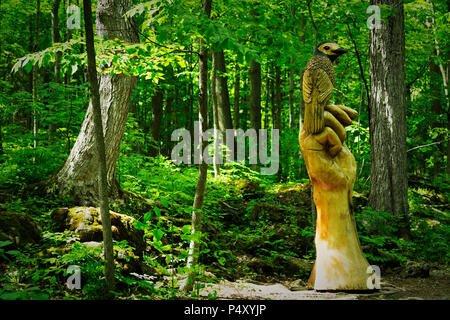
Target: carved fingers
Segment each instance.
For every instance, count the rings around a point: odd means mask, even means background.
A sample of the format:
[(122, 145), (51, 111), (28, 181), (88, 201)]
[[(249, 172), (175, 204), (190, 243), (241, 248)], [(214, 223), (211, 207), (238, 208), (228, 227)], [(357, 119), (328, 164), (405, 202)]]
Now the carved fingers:
[(356, 111), (350, 108), (343, 105), (327, 105), (325, 108), (324, 117), (325, 125), (333, 129), (340, 139), (343, 144), (345, 139), (346, 133), (344, 127), (352, 124), (352, 119), (356, 118), (358, 114)]
[(346, 133), (345, 129), (341, 122), (337, 120), (335, 116), (331, 113), (327, 111), (324, 111), (324, 120), (325, 126), (330, 128), (336, 133), (339, 138), (341, 143), (345, 142)]
[(352, 124), (352, 120), (346, 111), (345, 111), (338, 106), (334, 105), (327, 105), (325, 108), (325, 110), (331, 113), (343, 126), (347, 126)]
[(334, 114), (344, 125), (345, 126), (349, 125), (351, 124), (351, 120), (348, 124), (344, 124), (344, 122), (342, 122), (340, 117), (337, 113), (342, 114), (341, 112), (343, 112), (352, 120), (353, 120), (358, 116), (358, 112), (355, 110), (346, 106), (342, 105), (330, 105), (332, 104), (325, 106), (325, 110), (327, 110)]
[(331, 156), (334, 157), (341, 151), (342, 147), (342, 143), (340, 138), (334, 129), (335, 128), (332, 128), (326, 124), (327, 125), (324, 129), (323, 131), (316, 135), (315, 136), (316, 141), (318, 141), (321, 145), (325, 146), (326, 145), (328, 146), (328, 150)]
[(306, 149), (318, 151), (320, 150), (327, 149), (330, 155), (334, 157), (340, 152), (344, 143), (346, 136), (345, 126), (352, 125), (352, 119), (356, 118), (358, 114), (355, 110), (342, 105), (326, 105), (324, 113), (324, 129), (320, 133), (311, 135), (312, 140), (306, 143), (305, 139), (308, 135), (302, 129), (302, 133), (300, 136), (300, 144), (304, 146)]

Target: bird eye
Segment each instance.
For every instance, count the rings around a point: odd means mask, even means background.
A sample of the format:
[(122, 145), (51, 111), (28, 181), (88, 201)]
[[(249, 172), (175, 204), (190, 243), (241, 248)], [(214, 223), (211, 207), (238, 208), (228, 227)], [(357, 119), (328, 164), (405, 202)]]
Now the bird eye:
[(329, 50), (331, 48), (329, 46), (325, 46), (324, 48), (325, 50)]

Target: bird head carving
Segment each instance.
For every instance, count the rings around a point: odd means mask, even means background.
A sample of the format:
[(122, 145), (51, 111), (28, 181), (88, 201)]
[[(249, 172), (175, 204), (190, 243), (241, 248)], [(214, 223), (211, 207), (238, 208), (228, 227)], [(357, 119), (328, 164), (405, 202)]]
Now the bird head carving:
[(332, 41), (324, 41), (319, 44), (316, 48), (314, 55), (319, 55), (328, 57), (333, 63), (340, 55), (341, 55), (347, 52), (349, 52), (348, 51), (342, 48), (336, 43)]

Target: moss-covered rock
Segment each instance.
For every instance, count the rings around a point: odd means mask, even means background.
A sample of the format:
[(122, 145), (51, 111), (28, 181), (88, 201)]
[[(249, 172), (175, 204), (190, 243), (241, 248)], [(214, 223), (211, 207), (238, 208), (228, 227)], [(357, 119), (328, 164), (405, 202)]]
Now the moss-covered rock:
[(30, 216), (23, 212), (7, 211), (0, 211), (0, 241), (11, 240), (16, 247), (21, 247), (27, 243), (35, 243), (40, 240), (42, 231), (40, 227)]
[[(81, 242), (98, 241), (102, 241), (103, 238), (101, 217), (99, 208), (89, 207), (75, 207), (73, 208), (59, 208), (52, 211), (51, 218), (56, 231), (60, 231), (69, 230), (77, 232)], [(135, 229), (133, 225), (135, 219), (129, 216), (110, 211), (113, 238), (118, 241), (126, 240), (128, 244), (136, 249), (136, 255), (140, 256), (143, 252), (145, 248), (145, 242), (143, 238), (143, 231)]]
[(297, 207), (304, 206), (310, 206), (311, 196), (311, 186), (309, 182), (307, 183), (302, 183), (291, 186), (283, 186), (279, 188), (277, 193), (274, 196), (275, 201), (280, 204), (287, 206), (293, 206)]
[(235, 187), (235, 192), (243, 196), (241, 197), (245, 200), (255, 199), (260, 198), (264, 195), (264, 190), (257, 182), (250, 180), (237, 180), (232, 183)]

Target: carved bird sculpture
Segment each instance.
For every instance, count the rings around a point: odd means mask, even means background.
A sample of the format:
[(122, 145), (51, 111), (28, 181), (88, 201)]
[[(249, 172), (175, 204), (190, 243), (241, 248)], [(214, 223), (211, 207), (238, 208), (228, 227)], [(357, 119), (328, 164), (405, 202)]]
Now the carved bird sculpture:
[(313, 56), (307, 63), (303, 76), (303, 95), (305, 103), (304, 129), (307, 133), (314, 134), (320, 133), (324, 128), (325, 124), (324, 117), (324, 112), (330, 99), (332, 91), (335, 85), (334, 69), (332, 63), (341, 55), (348, 52), (333, 41), (324, 41), (317, 46)]

